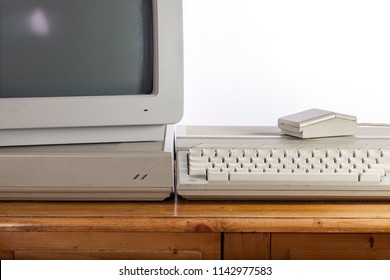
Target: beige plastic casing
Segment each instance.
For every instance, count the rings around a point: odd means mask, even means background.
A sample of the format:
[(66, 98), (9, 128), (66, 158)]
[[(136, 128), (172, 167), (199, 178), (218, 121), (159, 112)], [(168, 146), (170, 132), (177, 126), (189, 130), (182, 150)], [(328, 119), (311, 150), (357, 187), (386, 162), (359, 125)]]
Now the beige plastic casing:
[(52, 200), (63, 201), (67, 200), (78, 201), (112, 201), (163, 200), (171, 195), (174, 190), (173, 153), (173, 128), (168, 126), (164, 141), (144, 142), (71, 145), (33, 146), (17, 147), (0, 147), (0, 200)]
[(283, 117), (278, 120), (278, 127), (281, 129), (282, 133), (296, 137), (303, 138), (311, 138), (326, 137), (339, 136), (354, 135), (357, 130), (357, 120), (355, 116), (337, 113), (319, 109), (311, 109), (301, 112)]
[(183, 112), (183, 45), (182, 0), (154, 0), (155, 28), (155, 62), (155, 82), (154, 93), (147, 95), (76, 97), (23, 98), (0, 98), (0, 146), (55, 144), (138, 141), (164, 141), (164, 125), (175, 123), (181, 119)]
[(267, 182), (263, 184), (256, 182), (243, 182), (239, 183), (223, 182), (209, 182), (202, 176), (190, 176), (188, 170), (188, 157), (189, 149), (193, 147), (202, 148), (220, 148), (224, 149), (233, 148), (248, 148), (259, 147), (272, 149), (276, 147), (298, 147), (302, 149), (322, 146), (330, 149), (337, 147), (367, 147), (374, 148), (383, 147), (387, 149), (390, 147), (390, 128), (385, 125), (359, 126), (355, 136), (303, 139), (283, 135), (278, 127), (253, 127), (245, 126), (241, 127), (205, 126), (180, 126), (176, 128), (176, 177), (177, 183), (176, 188), (178, 195), (191, 200), (322, 200), (390, 200), (390, 176), (385, 177), (386, 182), (374, 184), (370, 183), (360, 183), (356, 185), (350, 185), (337, 182), (330, 184), (323, 184), (319, 183), (313, 184), (281, 184), (277, 182)]

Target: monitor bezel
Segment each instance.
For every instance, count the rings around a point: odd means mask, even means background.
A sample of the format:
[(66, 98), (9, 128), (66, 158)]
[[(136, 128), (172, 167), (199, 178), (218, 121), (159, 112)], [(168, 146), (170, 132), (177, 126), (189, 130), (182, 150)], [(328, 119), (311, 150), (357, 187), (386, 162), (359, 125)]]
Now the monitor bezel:
[[(111, 128), (141, 126), (158, 126), (179, 122), (183, 114), (183, 93), (184, 89), (183, 80), (183, 45), (182, 0), (153, 0), (154, 14), (154, 46), (155, 50), (154, 59), (155, 70), (154, 77), (154, 89), (152, 94), (140, 95), (58, 97), (12, 98), (0, 98), (0, 131), (31, 130), (37, 129), (42, 131), (67, 129), (72, 128)], [(76, 140), (74, 142), (84, 142)]]

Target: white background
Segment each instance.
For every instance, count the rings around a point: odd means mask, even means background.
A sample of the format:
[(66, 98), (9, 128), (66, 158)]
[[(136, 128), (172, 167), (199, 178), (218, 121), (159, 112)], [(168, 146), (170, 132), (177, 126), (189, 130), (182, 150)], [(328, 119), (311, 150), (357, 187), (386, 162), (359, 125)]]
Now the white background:
[(390, 1), (302, 0), (183, 0), (184, 4), (185, 91), (185, 113), (181, 124), (234, 125), (275, 125), (279, 117), (311, 108), (319, 108), (357, 116), (359, 122), (390, 122)]

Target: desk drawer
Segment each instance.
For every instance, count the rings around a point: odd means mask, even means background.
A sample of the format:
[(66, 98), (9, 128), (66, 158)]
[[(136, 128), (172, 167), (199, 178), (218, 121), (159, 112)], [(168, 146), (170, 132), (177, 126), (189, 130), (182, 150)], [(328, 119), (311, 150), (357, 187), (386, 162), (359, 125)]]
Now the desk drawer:
[(390, 234), (346, 234), (332, 233), (326, 234), (284, 233), (276, 233), (271, 235), (271, 259), (296, 259), (319, 260), (347, 260), (390, 259)]
[(142, 233), (110, 232), (4, 232), (0, 234), (0, 257), (3, 259), (219, 259), (221, 248), (220, 234), (216, 233)]

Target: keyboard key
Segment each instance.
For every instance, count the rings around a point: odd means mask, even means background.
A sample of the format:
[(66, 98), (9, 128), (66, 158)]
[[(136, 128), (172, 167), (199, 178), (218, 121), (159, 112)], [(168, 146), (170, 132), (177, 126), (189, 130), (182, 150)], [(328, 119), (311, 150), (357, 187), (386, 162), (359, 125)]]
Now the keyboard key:
[(206, 176), (206, 167), (190, 167), (189, 171), (189, 175), (194, 176)]
[(285, 152), (285, 158), (291, 158), (298, 157), (298, 154), (296, 149), (286, 149)]
[(357, 158), (361, 158), (368, 157), (368, 151), (364, 149), (357, 149), (359, 150), (355, 150), (353, 153), (353, 157)]
[(251, 161), (251, 159), (246, 157), (239, 157), (238, 160), (239, 163), (250, 163)]
[(274, 158), (278, 158), (285, 157), (285, 151), (281, 149), (273, 149), (275, 150), (271, 150), (270, 155), (270, 157)]
[(361, 173), (359, 176), (359, 181), (362, 182), (367, 182), (378, 183), (382, 180), (381, 179), (380, 173)]
[(230, 168), (240, 168), (241, 166), (241, 164), (236, 162), (237, 163), (231, 163), (227, 164), (227, 167)]
[(224, 162), (228, 164), (233, 164), (237, 163), (237, 158), (227, 157), (225, 159), (224, 157)]
[(217, 157), (229, 157), (230, 155), (230, 149), (216, 149), (216, 153)]
[(204, 156), (191, 156), (190, 158), (190, 162), (206, 163), (209, 162), (209, 158)]
[(219, 168), (220, 169), (225, 168), (228, 166), (224, 163), (213, 163), (213, 168)]
[(390, 162), (388, 161), (386, 162), (382, 162), (375, 165), (375, 167), (379, 168), (383, 168), (386, 172), (389, 172), (390, 170)]
[(252, 163), (259, 164), (264, 164), (265, 163), (265, 159), (264, 158), (260, 158), (256, 157), (254, 158), (252, 158)]
[(249, 158), (251, 157), (255, 157), (257, 155), (257, 151), (254, 149), (244, 149), (243, 152), (244, 156)]
[(221, 157), (210, 157), (209, 161), (213, 163), (221, 163), (225, 160)]
[(215, 149), (211, 148), (205, 148), (203, 149), (202, 150), (202, 155), (210, 157), (214, 157), (216, 156), (216, 152)]
[(340, 149), (339, 151), (340, 157), (345, 158), (352, 158), (353, 156), (353, 150), (347, 149)]
[(209, 182), (228, 182), (228, 172), (226, 171), (210, 171), (210, 169), (207, 173), (207, 178)]
[(261, 158), (263, 158), (270, 157), (271, 153), (271, 151), (267, 149), (257, 149), (257, 156)]
[(376, 167), (374, 167), (370, 169), (366, 169), (366, 173), (379, 173), (380, 175), (380, 177), (384, 177), (385, 175), (385, 170), (382, 168)]
[(270, 164), (280, 163), (280, 160), (277, 158), (267, 157), (269, 158), (265, 158), (265, 163)]
[(242, 163), (241, 166), (242, 168), (246, 168), (250, 169), (251, 168), (255, 168), (255, 164), (253, 163)]
[(380, 155), (380, 157), (388, 159), (390, 159), (390, 149), (381, 149), (380, 152), (381, 150)]
[(201, 157), (202, 153), (202, 149), (198, 148), (191, 148), (189, 151), (190, 158), (191, 157), (195, 157), (193, 158), (200, 157)]
[(230, 156), (233, 157), (237, 158), (245, 156), (244, 155), (243, 150), (241, 149), (231, 149), (231, 151)]
[(368, 158), (377, 158), (381, 157), (381, 151), (377, 149), (369, 149), (367, 150)]
[(297, 155), (298, 153), (298, 158), (309, 158), (313, 157), (313, 153), (312, 150), (309, 150), (299, 149)]
[(358, 182), (358, 174), (344, 173), (323, 174), (299, 173), (290, 173), (292, 174), (284, 173), (250, 173), (246, 174), (242, 173), (234, 173), (230, 174), (230, 181), (235, 182), (252, 182), (256, 181), (279, 182)]

